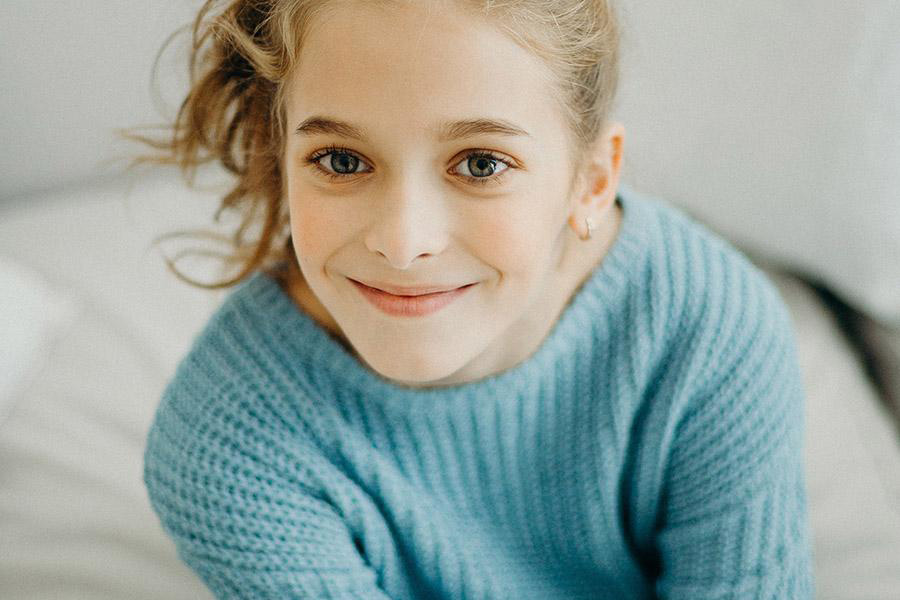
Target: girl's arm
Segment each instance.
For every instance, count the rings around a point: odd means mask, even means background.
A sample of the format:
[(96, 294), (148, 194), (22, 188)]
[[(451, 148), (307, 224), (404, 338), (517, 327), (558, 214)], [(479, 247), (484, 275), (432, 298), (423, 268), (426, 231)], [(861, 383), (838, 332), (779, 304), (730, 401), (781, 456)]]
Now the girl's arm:
[(720, 345), (721, 354), (706, 356), (706, 363), (716, 365), (715, 375), (699, 387), (679, 422), (669, 460), (662, 509), (662, 522), (655, 541), (663, 569), (655, 587), (660, 599), (812, 599), (814, 587), (804, 465), (804, 399), (802, 378), (786, 308), (778, 306), (744, 339), (731, 339)]
[(174, 540), (180, 559), (193, 569), (218, 599), (284, 600), (314, 598), (369, 600), (390, 600), (376, 582), (376, 574), (366, 563), (339, 511), (306, 476), (302, 448), (292, 443), (289, 430), (280, 431), (268, 439), (260, 437), (258, 428), (242, 426), (242, 419), (256, 420), (258, 414), (243, 415), (238, 411), (219, 410), (230, 403), (205, 402), (184, 392), (185, 386), (173, 386), (167, 391), (148, 436), (143, 475), (151, 503), (168, 535)]

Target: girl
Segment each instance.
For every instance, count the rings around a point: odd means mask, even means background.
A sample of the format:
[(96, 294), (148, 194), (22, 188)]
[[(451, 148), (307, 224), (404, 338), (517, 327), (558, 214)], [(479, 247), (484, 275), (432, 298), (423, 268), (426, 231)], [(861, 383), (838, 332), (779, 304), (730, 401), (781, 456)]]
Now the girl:
[(220, 286), (236, 286), (194, 342), (165, 391), (147, 439), (144, 479), (154, 508), (182, 558), (219, 598), (493, 599), (656, 598), (813, 598), (813, 583), (802, 447), (803, 390), (789, 315), (773, 285), (736, 249), (667, 203), (619, 184), (624, 128), (608, 119), (617, 79), (617, 25), (606, 0), (209, 0), (194, 22), (193, 80), (163, 157), (190, 172), (199, 162), (218, 160), (235, 175), (235, 186), (222, 205), (243, 212), (246, 225), (262, 214), (261, 233), (234, 253), (242, 271)]

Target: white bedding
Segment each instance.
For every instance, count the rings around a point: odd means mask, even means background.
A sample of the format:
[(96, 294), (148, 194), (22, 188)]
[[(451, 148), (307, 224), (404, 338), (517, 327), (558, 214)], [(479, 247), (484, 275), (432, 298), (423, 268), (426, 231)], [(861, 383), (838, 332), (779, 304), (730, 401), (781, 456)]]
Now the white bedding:
[(900, 445), (888, 412), (880, 401), (855, 352), (840, 332), (833, 316), (809, 287), (797, 279), (770, 269), (768, 274), (777, 285), (791, 312), (797, 335), (798, 352), (807, 394), (807, 418), (806, 456), (811, 521), (813, 532), (818, 599), (852, 600), (900, 598)]

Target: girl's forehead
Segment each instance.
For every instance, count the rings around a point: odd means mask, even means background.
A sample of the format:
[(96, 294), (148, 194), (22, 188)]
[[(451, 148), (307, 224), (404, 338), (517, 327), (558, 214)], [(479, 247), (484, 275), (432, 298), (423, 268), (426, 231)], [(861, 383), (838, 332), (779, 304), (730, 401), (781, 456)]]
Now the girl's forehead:
[(401, 3), (388, 9), (356, 2), (340, 2), (337, 7), (311, 22), (297, 66), (287, 84), (287, 109), (294, 117), (293, 127), (315, 115), (346, 116), (346, 120), (377, 127), (379, 121), (392, 128), (398, 122), (447, 133), (448, 122), (477, 116), (507, 122), (532, 133), (558, 112), (550, 71), (540, 58), (528, 51), (486, 19), (457, 11)]
[[(536, 67), (547, 67), (534, 53), (526, 50), (508, 33), (486, 17), (453, 8), (456, 3), (402, 2), (385, 5), (354, 0), (350, 2), (337, 2), (331, 9), (314, 16), (307, 26), (298, 58), (300, 64), (329, 57), (334, 61), (341, 56), (364, 50), (376, 57), (394, 58), (407, 52), (424, 64), (447, 59), (461, 52), (481, 55), (484, 62), (510, 59)], [(468, 68), (477, 68), (473, 62)]]

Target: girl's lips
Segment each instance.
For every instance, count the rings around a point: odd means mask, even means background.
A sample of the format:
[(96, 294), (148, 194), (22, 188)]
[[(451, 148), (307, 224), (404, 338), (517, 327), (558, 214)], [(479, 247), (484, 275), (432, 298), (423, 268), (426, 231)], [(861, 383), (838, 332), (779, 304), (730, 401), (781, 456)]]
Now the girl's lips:
[(397, 296), (417, 296), (441, 292), (451, 291), (464, 286), (462, 285), (443, 285), (427, 286), (409, 287), (397, 286), (390, 284), (384, 284), (376, 282), (357, 281), (368, 287)]
[(397, 296), (366, 285), (351, 279), (352, 283), (371, 304), (382, 311), (393, 316), (424, 316), (435, 312), (446, 306), (464, 294), (477, 283), (470, 284), (453, 290), (415, 296)]

